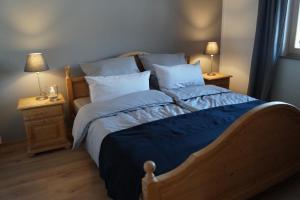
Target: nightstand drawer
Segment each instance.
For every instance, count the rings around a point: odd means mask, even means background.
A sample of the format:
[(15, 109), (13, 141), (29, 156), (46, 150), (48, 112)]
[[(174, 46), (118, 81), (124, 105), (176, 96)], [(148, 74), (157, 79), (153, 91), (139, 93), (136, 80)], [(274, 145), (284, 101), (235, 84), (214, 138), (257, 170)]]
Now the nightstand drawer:
[(227, 78), (223, 79), (209, 80), (205, 80), (205, 83), (211, 85), (215, 85), (221, 87), (229, 89), (227, 88), (229, 88), (230, 80), (229, 78)]
[(21, 113), (23, 113), (23, 117), (25, 121), (39, 119), (49, 117), (51, 117), (63, 115), (63, 109), (61, 105), (56, 105), (54, 106), (50, 106), (38, 108), (31, 109), (25, 110)]
[(54, 117), (42, 120), (31, 121), (25, 122), (26, 132), (27, 132), (28, 140), (30, 146), (33, 147), (37, 145), (40, 146), (41, 144), (46, 145), (46, 144), (61, 140), (66, 141), (65, 129), (64, 120), (63, 116), (59, 117)]
[(214, 85), (228, 89), (229, 89), (230, 83), (230, 78), (232, 77), (231, 75), (227, 75), (220, 73), (214, 73), (214, 75), (210, 75), (206, 73), (202, 75), (204, 76), (203, 77), (205, 81), (205, 84), (210, 85)]

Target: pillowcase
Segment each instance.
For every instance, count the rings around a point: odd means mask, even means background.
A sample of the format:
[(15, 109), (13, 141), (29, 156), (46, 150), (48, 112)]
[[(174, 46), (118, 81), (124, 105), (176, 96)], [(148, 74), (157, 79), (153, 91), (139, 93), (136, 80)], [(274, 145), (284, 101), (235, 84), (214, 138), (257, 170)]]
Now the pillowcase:
[(85, 78), (88, 83), (89, 87), (91, 100), (92, 102), (105, 101), (111, 100), (115, 98), (135, 92), (149, 90), (149, 78), (150, 74), (149, 70), (144, 72), (125, 75), (113, 76), (100, 76), (96, 77), (92, 76), (86, 76)]
[(81, 68), (84, 73), (88, 76), (109, 76), (127, 74), (137, 73), (140, 71), (139, 70), (135, 61), (134, 57), (121, 57), (119, 58), (115, 58), (98, 61), (99, 62), (80, 64)]
[(187, 64), (186, 60), (185, 55), (184, 53), (178, 53), (176, 54), (147, 54), (139, 55), (139, 58), (141, 61), (145, 70), (151, 70), (153, 75), (154, 70), (153, 65), (154, 64), (168, 66), (172, 66), (176, 65)]
[(201, 85), (205, 85), (205, 83), (202, 75), (202, 71), (200, 66), (200, 62), (197, 63), (193, 65), (188, 64), (171, 66), (152, 65), (155, 69), (156, 75), (157, 76), (160, 89), (175, 89), (184, 87), (189, 86)]

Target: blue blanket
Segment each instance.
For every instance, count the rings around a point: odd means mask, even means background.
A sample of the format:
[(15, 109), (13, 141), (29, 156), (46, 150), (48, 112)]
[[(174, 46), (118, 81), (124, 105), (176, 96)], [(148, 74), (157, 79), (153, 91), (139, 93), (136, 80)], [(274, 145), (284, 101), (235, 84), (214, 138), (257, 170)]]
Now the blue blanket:
[(100, 174), (105, 181), (109, 196), (117, 200), (137, 200), (141, 192), (141, 179), (145, 174), (143, 170), (143, 165), (145, 161), (150, 160), (154, 161), (157, 166), (155, 173), (157, 175), (167, 172), (175, 168), (187, 159), (189, 155), (207, 146), (221, 134), (239, 117), (251, 109), (263, 103), (262, 101), (253, 101), (247, 103), (218, 107), (164, 119), (148, 123), (110, 134), (103, 139), (99, 158)]

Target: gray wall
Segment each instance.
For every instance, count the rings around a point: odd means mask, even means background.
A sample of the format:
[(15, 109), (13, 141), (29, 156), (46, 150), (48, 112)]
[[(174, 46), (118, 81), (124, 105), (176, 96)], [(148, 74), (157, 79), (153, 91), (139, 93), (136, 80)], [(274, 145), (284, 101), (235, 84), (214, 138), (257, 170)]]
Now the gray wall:
[[(44, 87), (54, 83), (58, 85), (61, 91), (65, 94), (65, 89), (63, 77), (63, 65), (72, 64), (114, 56), (132, 50), (142, 50), (152, 52), (171, 52), (184, 51), (189, 54), (196, 54), (202, 52), (205, 44), (209, 40), (220, 40), (220, 34), (222, 2), (218, 0), (84, 0), (25, 0), (0, 0), (0, 7), (0, 108), (1, 112), (0, 119), (0, 134), (5, 141), (23, 140), (25, 136), (21, 115), (16, 109), (18, 99), (22, 97), (34, 96), (38, 93), (37, 84), (34, 74), (24, 73), (23, 69), (25, 57), (27, 53), (40, 51), (44, 53), (51, 68), (48, 72), (41, 73), (41, 79)], [(197, 55), (203, 62), (204, 72), (209, 64), (207, 56)], [(217, 58), (216, 67), (218, 62)]]
[(277, 74), (274, 79), (274, 83), (272, 93), (272, 100), (277, 100), (287, 102), (292, 104), (295, 105), (300, 108), (300, 77), (299, 79), (300, 71), (300, 60), (281, 58), (277, 66), (278, 68)]

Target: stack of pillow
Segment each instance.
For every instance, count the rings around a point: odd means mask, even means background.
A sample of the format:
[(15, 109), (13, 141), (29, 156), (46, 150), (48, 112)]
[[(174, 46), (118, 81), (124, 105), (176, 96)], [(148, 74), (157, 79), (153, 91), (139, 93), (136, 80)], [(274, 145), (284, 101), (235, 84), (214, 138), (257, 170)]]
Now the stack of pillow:
[(182, 52), (178, 54), (148, 54), (140, 55), (139, 58), (145, 71), (140, 72), (134, 57), (123, 57), (97, 61), (99, 62), (81, 64), (81, 68), (86, 75), (85, 77), (89, 85), (91, 101), (93, 102), (102, 101), (107, 101), (128, 94), (141, 91), (148, 90), (150, 89), (149, 79), (150, 77), (151, 88), (165, 90), (174, 89), (196, 85), (204, 85), (200, 63), (192, 64), (194, 65), (187, 64), (185, 56)]
[(195, 85), (204, 85), (204, 81), (202, 75), (202, 71), (200, 66), (200, 62), (192, 65), (187, 63), (185, 56), (182, 52), (177, 54), (147, 54), (139, 56), (140, 59), (143, 65), (146, 70), (151, 70), (151, 84), (154, 88), (158, 88), (162, 90), (175, 89)]
[(115, 98), (128, 94), (140, 91), (149, 90), (149, 83), (150, 71), (140, 72), (136, 64), (134, 57), (127, 57), (125, 58), (115, 58), (106, 60), (102, 60), (98, 62), (92, 63), (81, 64), (81, 68), (86, 75), (85, 78), (89, 86), (91, 102), (104, 101), (108, 101)]

